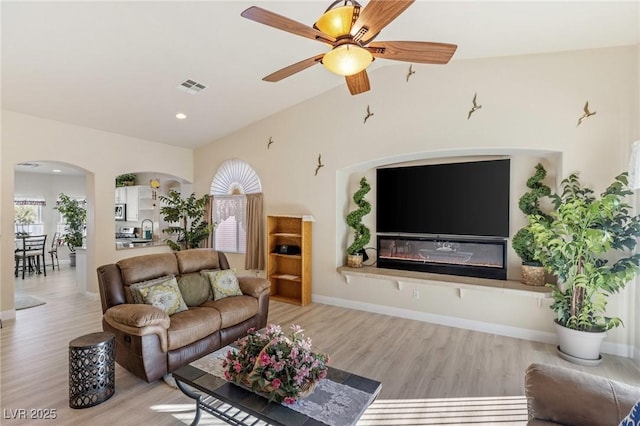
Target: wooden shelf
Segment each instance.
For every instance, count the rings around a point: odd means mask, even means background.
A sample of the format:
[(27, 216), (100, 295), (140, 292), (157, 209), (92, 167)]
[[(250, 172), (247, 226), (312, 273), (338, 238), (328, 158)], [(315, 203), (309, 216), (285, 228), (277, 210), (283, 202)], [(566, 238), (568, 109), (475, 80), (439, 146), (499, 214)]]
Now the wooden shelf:
[(269, 234), (270, 236), (277, 237), (285, 237), (298, 238), (302, 238), (302, 235), (297, 233), (292, 233), (279, 232), (275, 233)]
[(273, 278), (277, 279), (290, 281), (295, 282), (301, 282), (302, 280), (300, 276), (298, 276), (290, 274), (282, 274), (276, 273), (274, 274), (270, 274), (270, 277)]
[(291, 304), (303, 306), (299, 298), (289, 297), (282, 296), (277, 294), (273, 294), (275, 295), (270, 295), (270, 298), (274, 300), (283, 302)]
[(274, 256), (288, 258), (298, 259), (302, 259), (302, 255), (291, 255), (276, 253), (270, 253), (270, 256)]
[(361, 277), (373, 279), (386, 280), (395, 282), (397, 289), (402, 290), (404, 283), (413, 283), (454, 288), (458, 289), (459, 296), (463, 298), (464, 290), (484, 291), (515, 294), (538, 299), (540, 304), (542, 300), (551, 298), (551, 289), (547, 287), (528, 286), (518, 281), (508, 280), (499, 280), (419, 272), (379, 268), (371, 266), (367, 266), (360, 268), (352, 268), (344, 266), (336, 268), (338, 272), (343, 275), (349, 284), (351, 277)]
[[(269, 215), (267, 219), (267, 248), (269, 253), (267, 266), (268, 276), (271, 283), (270, 295), (272, 299), (303, 306), (311, 303), (311, 240), (312, 232), (311, 228), (312, 222), (308, 216)], [(296, 247), (299, 254), (290, 255), (278, 253), (278, 248), (284, 245)]]

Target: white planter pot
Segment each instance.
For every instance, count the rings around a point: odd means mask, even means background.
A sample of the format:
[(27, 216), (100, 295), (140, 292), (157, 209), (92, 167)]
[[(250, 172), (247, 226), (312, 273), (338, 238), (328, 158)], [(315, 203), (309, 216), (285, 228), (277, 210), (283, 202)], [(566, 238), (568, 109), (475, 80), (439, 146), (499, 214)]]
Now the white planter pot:
[(607, 335), (606, 331), (600, 332), (587, 332), (570, 329), (562, 326), (556, 322), (555, 325), (559, 340), (559, 350), (561, 355), (564, 354), (569, 357), (562, 357), (569, 361), (585, 365), (595, 365), (601, 361), (600, 350), (601, 343)]

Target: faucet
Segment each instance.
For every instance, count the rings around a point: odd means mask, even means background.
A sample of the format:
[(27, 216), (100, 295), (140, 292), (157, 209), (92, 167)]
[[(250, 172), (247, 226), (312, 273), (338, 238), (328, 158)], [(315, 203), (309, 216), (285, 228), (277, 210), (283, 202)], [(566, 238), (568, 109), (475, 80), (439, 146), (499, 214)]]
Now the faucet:
[[(144, 236), (145, 230), (145, 229), (144, 225), (147, 221), (151, 223), (151, 239), (153, 239), (153, 232), (154, 228), (153, 221), (150, 219), (144, 219), (141, 224), (141, 230)], [(146, 236), (145, 237), (146, 239)]]

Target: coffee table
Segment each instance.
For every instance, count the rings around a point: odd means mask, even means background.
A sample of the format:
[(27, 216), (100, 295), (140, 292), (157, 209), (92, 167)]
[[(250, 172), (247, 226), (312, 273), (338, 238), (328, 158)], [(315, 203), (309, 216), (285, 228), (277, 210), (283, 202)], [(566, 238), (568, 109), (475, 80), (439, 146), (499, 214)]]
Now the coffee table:
[[(241, 387), (191, 365), (186, 365), (172, 373), (180, 390), (188, 396), (196, 401), (196, 414), (191, 426), (198, 425), (202, 410), (232, 425), (259, 425), (265, 424), (280, 426), (301, 426), (324, 425), (323, 423), (284, 405), (274, 402), (269, 402), (268, 399), (245, 388)], [(382, 386), (381, 382), (341, 370), (329, 367), (326, 379), (364, 392), (370, 396), (367, 406), (378, 396)], [(361, 407), (363, 413), (366, 406)]]

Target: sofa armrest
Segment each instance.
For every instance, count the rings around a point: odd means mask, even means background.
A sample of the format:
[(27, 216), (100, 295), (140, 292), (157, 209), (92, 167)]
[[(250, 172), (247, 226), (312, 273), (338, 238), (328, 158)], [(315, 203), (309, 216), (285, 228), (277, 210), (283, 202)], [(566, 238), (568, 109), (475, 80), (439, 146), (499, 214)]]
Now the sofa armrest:
[(124, 333), (137, 336), (142, 336), (154, 334), (158, 336), (163, 352), (167, 352), (168, 348), (167, 335), (167, 330), (170, 325), (170, 316), (160, 309), (151, 305), (141, 304), (120, 304), (107, 309), (103, 318), (111, 327)]
[(525, 379), (525, 392), (527, 400), (530, 424), (534, 424), (533, 420), (541, 420), (566, 425), (579, 425), (583, 426), (611, 424), (616, 426), (628, 414), (632, 407), (640, 398), (640, 389), (602, 377), (562, 367), (534, 363), (527, 368)]
[(242, 276), (238, 278), (240, 288), (243, 294), (257, 298), (266, 290), (270, 289), (270, 282), (266, 279), (258, 277)]

